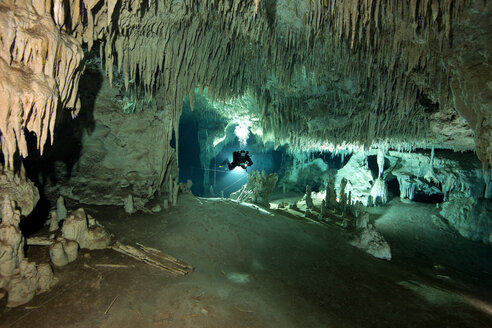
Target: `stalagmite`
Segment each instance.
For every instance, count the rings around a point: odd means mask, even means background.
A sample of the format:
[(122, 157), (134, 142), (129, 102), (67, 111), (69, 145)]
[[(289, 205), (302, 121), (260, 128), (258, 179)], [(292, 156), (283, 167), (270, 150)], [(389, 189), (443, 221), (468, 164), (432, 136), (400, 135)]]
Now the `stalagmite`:
[(308, 185), (307, 184), (305, 193), (306, 203), (306, 208), (310, 210), (314, 208), (313, 201), (311, 197), (312, 190), (310, 185)]
[(49, 251), (51, 260), (55, 266), (64, 266), (68, 264), (69, 263), (68, 256), (66, 253), (62, 242), (55, 242), (52, 246), (51, 244)]
[(79, 245), (75, 240), (71, 240), (63, 238), (59, 238), (50, 246), (49, 251), (51, 260), (56, 267), (64, 266), (71, 262), (75, 261), (78, 255), (78, 251)]
[(324, 200), (323, 199), (320, 206), (320, 210), (318, 218), (319, 220), (323, 220), (326, 215), (326, 201)]
[(381, 178), (382, 175), (384, 170), (384, 164), (385, 160), (384, 156), (385, 156), (384, 152), (382, 150), (378, 150), (377, 155), (377, 162), (379, 171), (378, 175), (378, 179)]
[(416, 184), (413, 182), (411, 177), (404, 175), (400, 175), (399, 177), (398, 175), (398, 179), (400, 190), (400, 198), (403, 199), (407, 198), (411, 200), (414, 198), (416, 189)]
[(49, 231), (51, 232), (55, 231), (59, 229), (59, 225), (57, 219), (57, 211), (54, 210), (50, 212), (50, 217), (51, 215), (50, 222)]
[(27, 303), (33, 298), (36, 293), (41, 293), (52, 287), (56, 282), (50, 267), (45, 265), (40, 264), (41, 272), (34, 262), (29, 262), (24, 256), (24, 239), (19, 229), (20, 213), (16, 208), (15, 202), (11, 201), (8, 196), (5, 196), (2, 205), (2, 222), (0, 225), (0, 243), (2, 247), (2, 252), (0, 256), (0, 288), (6, 290), (8, 294), (8, 307), (15, 307)]
[(130, 194), (124, 201), (124, 209), (126, 213), (131, 215), (132, 214), (136, 212), (135, 207), (134, 209), (134, 204), (132, 195)]
[(83, 209), (79, 208), (68, 216), (62, 227), (62, 234), (65, 239), (76, 241), (79, 244), (80, 248), (93, 249), (104, 249), (111, 243), (111, 237), (100, 225), (88, 225), (88, 219)]
[(63, 197), (64, 196), (59, 196), (56, 203), (56, 214), (55, 216), (57, 221), (61, 221), (65, 219), (67, 215), (67, 210), (65, 206), (65, 201)]
[(386, 204), (388, 200), (388, 192), (387, 188), (386, 183), (380, 176), (375, 182), (371, 190), (371, 197), (372, 195), (374, 205), (379, 205)]

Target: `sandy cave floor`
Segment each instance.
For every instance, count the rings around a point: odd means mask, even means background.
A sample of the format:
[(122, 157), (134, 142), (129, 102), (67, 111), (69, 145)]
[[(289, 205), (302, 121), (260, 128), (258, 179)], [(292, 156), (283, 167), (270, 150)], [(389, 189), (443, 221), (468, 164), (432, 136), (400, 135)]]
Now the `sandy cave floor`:
[[(1, 305), (0, 327), (337, 327), (492, 327), (492, 247), (468, 241), (460, 237), (434, 217), (438, 212), (434, 205), (405, 203), (395, 198), (388, 206), (371, 209), (371, 218), (392, 247), (393, 260), (389, 262), (377, 259), (349, 245), (350, 235), (335, 224), (322, 224), (273, 211), (270, 215), (225, 199), (204, 199), (184, 194), (179, 200), (178, 207), (155, 214), (126, 215), (120, 207), (84, 207), (123, 243), (132, 244), (136, 242), (160, 249), (193, 265), (196, 271), (185, 277), (175, 277), (110, 250), (82, 251), (78, 259), (65, 267), (54, 269), (59, 282), (50, 292), (38, 296), (27, 305), (6, 310), (4, 300)], [(48, 260), (48, 247), (30, 247), (27, 256), (35, 260)], [(129, 267), (117, 268), (101, 267), (97, 264), (123, 264)], [(116, 296), (115, 301), (106, 315), (104, 313)]]

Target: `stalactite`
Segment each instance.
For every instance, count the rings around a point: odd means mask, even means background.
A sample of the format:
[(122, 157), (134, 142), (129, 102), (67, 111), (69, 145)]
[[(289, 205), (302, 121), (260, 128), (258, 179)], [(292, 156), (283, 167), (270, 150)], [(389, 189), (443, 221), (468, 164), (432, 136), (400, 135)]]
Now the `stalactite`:
[(77, 97), (77, 91), (80, 74), (79, 65), (82, 59), (82, 51), (79, 44), (72, 37), (60, 32), (60, 27), (54, 24), (64, 25), (64, 14), (59, 11), (63, 9), (58, 1), (54, 3), (54, 18), (50, 18), (51, 7), (46, 4), (36, 3), (35, 7), (29, 2), (19, 1), (11, 4), (0, 11), (0, 39), (2, 40), (0, 54), (0, 124), (2, 151), (4, 155), (7, 167), (13, 167), (13, 158), (16, 151), (23, 157), (28, 156), (24, 130), (35, 132), (37, 139), (37, 145), (42, 154), (47, 140), (54, 141), (54, 128), (58, 107), (74, 108), (74, 116), (80, 107), (80, 103)]
[[(172, 104), (173, 120), (179, 120), (181, 102), (187, 95), (191, 96), (196, 86), (208, 86), (211, 96), (222, 99), (244, 93), (248, 88), (259, 100), (263, 126), (277, 143), (291, 142), (297, 147), (308, 144), (319, 147), (347, 143), (370, 146), (389, 138), (396, 141), (407, 140), (410, 144), (422, 141), (429, 129), (425, 113), (418, 105), (415, 94), (432, 89), (448, 90), (452, 82), (442, 70), (441, 52), (450, 45), (450, 37), (454, 24), (459, 24), (460, 14), (469, 7), (471, 0), (434, 0), (386, 2), (379, 0), (312, 0), (305, 4), (297, 3), (289, 13), (293, 17), (305, 18), (300, 27), (269, 22), (262, 2), (189, 0), (180, 2), (166, 0), (162, 6), (151, 0), (144, 11), (141, 0), (121, 1), (78, 0), (66, 10), (61, 10), (64, 2), (55, 0), (53, 11), (51, 2), (35, 1), (34, 7), (39, 12), (55, 15), (47, 25), (53, 27), (53, 33), (62, 37), (50, 39), (47, 62), (58, 60), (62, 63), (55, 73), (51, 64), (45, 66), (44, 74), (58, 78), (59, 84), (47, 88), (53, 95), (33, 103), (35, 123), (31, 123), (29, 130), (35, 129), (41, 148), (52, 131), (58, 102), (67, 107), (77, 107), (78, 64), (80, 60), (80, 42), (86, 42), (90, 49), (95, 41), (101, 41), (100, 53), (104, 56), (107, 74), (112, 83), (114, 63), (123, 75), (126, 89), (142, 88), (147, 97), (157, 90), (164, 91), (167, 104)], [(341, 76), (351, 80), (355, 87), (332, 96), (305, 92), (311, 88), (316, 91), (316, 82), (298, 92), (285, 87), (302, 80), (301, 66), (314, 74), (312, 79), (327, 81), (326, 86), (338, 91), (343, 89), (337, 79)], [(2, 149), (10, 159), (19, 140), (22, 156), (27, 155), (18, 119), (15, 128), (2, 125)], [(484, 162), (492, 160), (486, 133), (478, 133), (479, 154)], [(339, 119), (348, 114), (352, 124), (320, 130), (316, 126), (330, 126), (330, 117)], [(24, 50), (1, 54), (8, 67), (11, 60), (20, 61)], [(445, 105), (454, 103), (455, 94), (438, 91), (439, 103)], [(265, 87), (273, 74), (278, 81), (279, 90)], [(55, 51), (53, 41), (61, 39), (63, 51)], [(428, 46), (433, 43), (441, 44), (437, 49)], [(314, 110), (317, 106), (325, 108), (323, 112)], [(4, 65), (3, 75), (11, 72)], [(291, 130), (299, 134), (293, 139)], [(2, 20), (8, 16), (2, 13)], [(40, 43), (36, 47), (47, 46)]]

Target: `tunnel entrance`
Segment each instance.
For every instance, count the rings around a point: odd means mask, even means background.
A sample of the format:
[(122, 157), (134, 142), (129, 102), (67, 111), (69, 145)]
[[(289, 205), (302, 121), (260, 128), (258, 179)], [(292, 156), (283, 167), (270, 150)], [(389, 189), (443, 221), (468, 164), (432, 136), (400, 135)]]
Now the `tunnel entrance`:
[[(203, 196), (203, 177), (202, 168), (200, 162), (201, 147), (200, 146), (198, 132), (199, 134), (199, 129), (196, 115), (194, 115), (188, 107), (184, 107), (183, 113), (179, 125), (179, 176), (179, 181), (186, 183), (187, 180), (191, 180), (193, 183), (191, 190), (194, 195)], [(173, 131), (173, 137), (174, 143), (176, 143), (175, 139)]]
[[(231, 193), (240, 189), (247, 181), (247, 177), (253, 170), (264, 171), (268, 174), (278, 172), (286, 154), (283, 148), (275, 150), (272, 142), (263, 142), (262, 138), (251, 132), (249, 125), (236, 118), (232, 120), (223, 116), (200, 97), (197, 97), (192, 111), (188, 100), (183, 103), (183, 110), (180, 122), (178, 143), (179, 159), (179, 181), (185, 183), (188, 179), (192, 180), (193, 184), (191, 189), (194, 195), (205, 197), (229, 197)], [(248, 151), (253, 162), (252, 166), (245, 169), (238, 167), (230, 171), (225, 161), (233, 162), (233, 152), (243, 150)]]

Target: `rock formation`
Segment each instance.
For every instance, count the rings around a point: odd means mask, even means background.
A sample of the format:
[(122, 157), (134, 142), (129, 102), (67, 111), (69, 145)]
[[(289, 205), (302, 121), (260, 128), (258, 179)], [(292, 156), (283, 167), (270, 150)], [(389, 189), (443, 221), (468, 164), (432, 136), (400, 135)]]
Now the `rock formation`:
[(75, 240), (71, 240), (63, 238), (58, 238), (50, 247), (49, 251), (51, 260), (55, 266), (62, 266), (66, 265), (71, 262), (77, 259), (78, 254), (79, 244)]
[(0, 126), (2, 150), (7, 167), (13, 168), (14, 162), (14, 155), (17, 149), (22, 157), (28, 156), (28, 149), (25, 134), (25, 130), (35, 133), (38, 147), (42, 154), (47, 140), (54, 141), (54, 129), (58, 106), (74, 109), (74, 116), (80, 108), (80, 103), (78, 99), (77, 88), (81, 71), (79, 66), (82, 60), (83, 54), (80, 43), (70, 35), (60, 32), (60, 27), (56, 25), (51, 16), (50, 2), (22, 0), (23, 1), (5, 1), (0, 4), (0, 36), (1, 42), (0, 49)]
[(360, 248), (375, 257), (386, 260), (391, 260), (391, 249), (390, 247), (382, 235), (378, 232), (372, 224), (368, 224), (366, 228), (363, 228), (358, 231), (356, 239), (350, 243), (354, 246)]
[(69, 215), (62, 226), (62, 234), (65, 239), (76, 241), (81, 248), (90, 249), (105, 249), (110, 243), (111, 239), (108, 233), (101, 226), (100, 227), (94, 219), (92, 223), (90, 221), (82, 208), (79, 208)]
[(37, 294), (47, 291), (57, 282), (49, 265), (45, 264), (36, 265), (36, 263), (28, 261), (24, 256), (24, 239), (19, 229), (20, 217), (21, 212), (16, 209), (16, 202), (10, 200), (8, 196), (4, 196), (2, 204), (2, 222), (0, 225), (0, 243), (2, 251), (0, 258), (0, 289), (6, 290), (8, 294), (8, 307), (15, 307), (28, 302)]
[(261, 205), (269, 207), (269, 199), (272, 192), (275, 187), (278, 180), (278, 175), (274, 173), (267, 176), (265, 171), (260, 172), (255, 170), (253, 170), (251, 174), (248, 175), (247, 182), (241, 189), (234, 193), (231, 193), (231, 198), (236, 200), (250, 202)]

